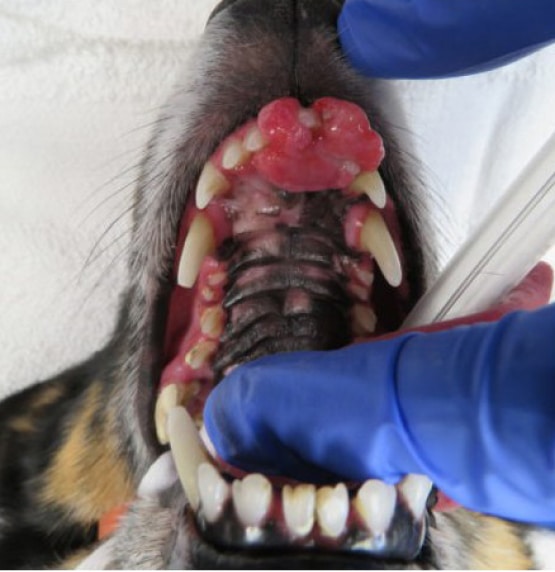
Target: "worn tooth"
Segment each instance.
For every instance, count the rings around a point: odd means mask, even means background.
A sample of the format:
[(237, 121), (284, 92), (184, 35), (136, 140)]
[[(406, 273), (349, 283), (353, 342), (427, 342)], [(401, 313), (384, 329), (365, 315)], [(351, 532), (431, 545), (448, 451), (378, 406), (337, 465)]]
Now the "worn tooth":
[(167, 426), (167, 422), (168, 412), (173, 408), (181, 404), (185, 393), (183, 384), (170, 384), (163, 388), (157, 399), (155, 407), (155, 426), (158, 439), (160, 443), (164, 445), (168, 443)]
[(224, 169), (229, 170), (234, 169), (246, 163), (250, 157), (251, 153), (246, 149), (241, 141), (237, 140), (232, 140), (225, 147), (222, 157), (222, 165)]
[(212, 163), (207, 162), (202, 171), (197, 184), (195, 197), (197, 209), (202, 210), (210, 203), (213, 198), (222, 194), (229, 190), (230, 184), (225, 175), (218, 170)]
[(376, 211), (372, 211), (368, 215), (362, 227), (360, 237), (361, 246), (372, 254), (384, 276), (387, 281), (392, 287), (396, 287), (400, 285), (402, 280), (402, 269), (399, 256), (393, 240), (384, 220), (380, 213)]
[(195, 217), (189, 229), (183, 248), (178, 268), (178, 274), (177, 281), (180, 286), (186, 288), (191, 288), (194, 284), (198, 276), (204, 258), (215, 251), (216, 243), (213, 227), (208, 217), (202, 213), (198, 213)]
[(394, 486), (385, 483), (381, 481), (372, 479), (365, 482), (359, 490), (353, 503), (355, 508), (369, 530), (374, 536), (378, 536), (386, 532), (392, 520), (396, 504), (396, 491)]
[(364, 171), (358, 175), (350, 185), (349, 189), (354, 192), (366, 194), (371, 201), (379, 208), (384, 208), (387, 200), (387, 196), (384, 183), (378, 171)]
[(316, 496), (316, 511), (319, 525), (321, 530), (324, 535), (334, 538), (338, 537), (343, 531), (345, 527), (349, 510), (349, 498), (347, 488), (342, 482), (333, 487), (323, 487), (318, 489)]
[(260, 151), (268, 144), (262, 133), (256, 125), (249, 130), (244, 139), (243, 144), (245, 149), (249, 152), (254, 153)]
[(284, 485), (282, 493), (282, 502), (285, 521), (289, 529), (295, 537), (299, 537), (307, 535), (312, 529), (314, 524), (314, 515), (316, 499), (316, 489), (314, 485), (306, 484), (293, 487), (289, 485)]
[(214, 306), (206, 309), (202, 314), (200, 320), (200, 327), (203, 334), (212, 338), (218, 338), (221, 334), (223, 330), (225, 319), (225, 314), (223, 309), (218, 306)]
[(371, 308), (362, 304), (356, 304), (353, 309), (353, 314), (356, 333), (364, 334), (367, 333), (372, 333), (375, 331), (377, 322), (377, 316)]
[(250, 474), (241, 481), (236, 479), (232, 485), (232, 495), (236, 513), (241, 522), (245, 527), (258, 526), (262, 523), (269, 509), (272, 498), (272, 487), (270, 482), (262, 474)]
[(198, 467), (203, 463), (209, 462), (209, 459), (203, 448), (196, 426), (187, 411), (182, 407), (174, 407), (169, 411), (167, 429), (171, 448), (179, 477), (189, 503), (194, 510), (198, 510), (200, 499), (197, 478)]
[(217, 348), (217, 343), (210, 341), (202, 341), (193, 347), (185, 356), (185, 362), (193, 369), (197, 370), (207, 364), (211, 356), (213, 355)]
[(221, 476), (217, 469), (212, 465), (208, 463), (203, 463), (198, 468), (198, 485), (200, 498), (204, 515), (208, 522), (213, 523), (221, 516), (225, 505), (230, 495), (230, 488), (227, 482)]
[(406, 503), (417, 521), (423, 516), (425, 510), (428, 497), (433, 485), (429, 478), (423, 475), (411, 474), (405, 477), (397, 486)]

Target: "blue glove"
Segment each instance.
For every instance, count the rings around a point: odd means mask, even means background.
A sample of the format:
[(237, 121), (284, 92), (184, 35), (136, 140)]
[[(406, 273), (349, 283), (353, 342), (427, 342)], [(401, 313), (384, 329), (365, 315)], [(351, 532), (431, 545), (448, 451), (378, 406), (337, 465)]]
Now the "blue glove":
[(252, 471), (285, 475), (312, 482), (337, 478), (359, 481), (374, 477), (393, 483), (407, 473), (426, 473), (444, 493), (468, 508), (512, 519), (544, 524), (555, 522), (555, 304), (532, 312), (514, 312), (496, 323), (467, 326), (430, 334), (408, 333), (389, 340), (361, 344), (330, 352), (301, 352), (268, 357), (236, 369), (209, 395), (204, 414), (205, 429), (220, 456), (231, 464)]
[(366, 75), (385, 78), (433, 78), (463, 75), (488, 70), (510, 62), (555, 40), (555, 1), (546, 0), (346, 0), (338, 21), (338, 29), (343, 51), (354, 66)]

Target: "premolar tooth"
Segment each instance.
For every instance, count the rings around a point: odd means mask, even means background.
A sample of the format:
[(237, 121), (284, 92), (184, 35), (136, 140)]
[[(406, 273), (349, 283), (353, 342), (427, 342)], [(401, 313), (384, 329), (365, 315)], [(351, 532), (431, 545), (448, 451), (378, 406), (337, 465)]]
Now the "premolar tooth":
[(262, 133), (257, 126), (253, 126), (248, 132), (245, 137), (243, 144), (246, 150), (252, 153), (262, 150), (267, 144), (267, 142), (264, 137)]
[(314, 109), (306, 108), (300, 109), (298, 114), (299, 122), (305, 126), (311, 129), (315, 129), (321, 125), (321, 120), (319, 115)]
[(306, 484), (293, 487), (289, 485), (284, 485), (282, 493), (282, 498), (283, 510), (286, 524), (293, 535), (298, 537), (307, 535), (312, 530), (314, 523), (314, 515), (316, 499), (316, 489), (314, 485)]
[(200, 499), (197, 478), (198, 467), (203, 463), (210, 462), (203, 448), (196, 426), (187, 411), (182, 407), (176, 407), (169, 410), (167, 428), (170, 444), (178, 474), (189, 503), (194, 510), (198, 510)]
[(395, 510), (396, 502), (396, 494), (395, 487), (387, 484), (381, 481), (372, 479), (365, 482), (358, 492), (354, 502), (354, 506), (368, 528), (374, 536), (378, 536), (386, 532), (391, 522)]
[(191, 288), (194, 284), (198, 276), (204, 258), (215, 251), (216, 244), (215, 237), (212, 225), (208, 217), (202, 213), (198, 213), (193, 220), (188, 232), (181, 255), (179, 264), (177, 281), (180, 286), (186, 288)]
[(362, 304), (356, 304), (353, 309), (353, 314), (357, 333), (363, 334), (368, 333), (372, 333), (376, 330), (377, 319), (376, 315), (372, 309)]
[(167, 426), (167, 419), (169, 411), (173, 408), (181, 404), (185, 392), (182, 384), (170, 384), (163, 388), (157, 399), (155, 407), (155, 426), (158, 439), (160, 443), (164, 445), (168, 443)]
[(423, 475), (411, 474), (405, 477), (397, 486), (400, 492), (404, 498), (409, 508), (417, 521), (423, 516), (425, 510), (428, 497), (433, 485), (429, 478)]
[(232, 493), (235, 509), (238, 517), (245, 527), (254, 526), (259, 526), (263, 521), (269, 509), (272, 498), (272, 487), (270, 482), (262, 474), (250, 474), (241, 481), (236, 479), (232, 485)]
[(204, 209), (211, 201), (216, 196), (218, 196), (226, 192), (230, 188), (230, 184), (226, 177), (211, 163), (208, 161), (205, 165), (197, 183), (195, 199), (197, 208), (200, 210)]
[(350, 185), (350, 190), (359, 193), (363, 193), (367, 195), (372, 202), (379, 208), (384, 208), (387, 200), (387, 196), (384, 183), (378, 171), (365, 171), (358, 175)]
[(361, 246), (372, 254), (381, 270), (386, 280), (392, 287), (396, 287), (400, 285), (402, 280), (402, 269), (399, 256), (393, 240), (384, 220), (380, 213), (376, 211), (371, 211), (368, 215), (362, 227), (360, 236)]
[(224, 506), (230, 495), (230, 488), (227, 482), (221, 476), (216, 468), (212, 465), (208, 463), (203, 463), (198, 468), (198, 485), (200, 498), (204, 515), (208, 522), (213, 523), (221, 516)]
[(222, 158), (222, 165), (224, 169), (231, 170), (243, 165), (249, 158), (251, 154), (244, 146), (240, 140), (231, 140), (225, 147)]
[(203, 334), (213, 338), (218, 338), (221, 334), (223, 330), (225, 319), (225, 314), (223, 309), (218, 306), (214, 306), (206, 309), (202, 314), (200, 320), (200, 327)]
[(210, 341), (202, 341), (192, 348), (185, 356), (185, 362), (193, 369), (197, 370), (204, 366), (217, 349), (217, 343)]
[(321, 530), (324, 535), (334, 538), (338, 537), (343, 531), (345, 527), (349, 510), (349, 499), (346, 487), (342, 482), (333, 487), (323, 487), (318, 490), (316, 496), (316, 509), (318, 521)]

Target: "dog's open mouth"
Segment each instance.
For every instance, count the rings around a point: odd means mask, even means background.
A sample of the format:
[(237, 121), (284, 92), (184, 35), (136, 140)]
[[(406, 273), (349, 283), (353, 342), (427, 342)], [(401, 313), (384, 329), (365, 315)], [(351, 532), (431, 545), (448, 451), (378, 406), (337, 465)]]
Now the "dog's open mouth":
[(183, 408), (201, 425), (202, 406), (215, 383), (235, 366), (268, 354), (291, 351), (334, 349), (398, 329), (411, 299), (410, 269), (395, 206), (378, 171), (384, 155), (382, 141), (359, 106), (327, 96), (303, 107), (295, 98), (281, 98), (265, 106), (258, 114), (224, 140), (205, 165), (181, 220), (173, 273), (175, 284), (170, 296), (165, 345), (166, 362), (159, 386), (155, 417), (158, 440), (163, 444), (170, 442), (183, 485), (198, 526), (204, 537), (220, 547), (268, 549), (289, 548), (355, 552), (411, 560), (419, 554), (425, 537), (426, 508), (432, 483), (423, 476), (409, 475), (395, 486), (376, 480), (356, 484), (339, 482), (320, 486), (253, 474), (240, 475), (220, 468), (202, 452), (198, 432)]

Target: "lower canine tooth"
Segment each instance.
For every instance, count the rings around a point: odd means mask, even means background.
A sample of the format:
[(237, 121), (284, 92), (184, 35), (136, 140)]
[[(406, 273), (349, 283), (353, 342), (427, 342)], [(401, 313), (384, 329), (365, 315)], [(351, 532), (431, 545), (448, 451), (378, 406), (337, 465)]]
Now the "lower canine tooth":
[(272, 498), (272, 487), (270, 482), (262, 474), (250, 474), (241, 481), (236, 479), (232, 485), (232, 491), (233, 501), (237, 515), (245, 527), (254, 526), (259, 526), (263, 521), (269, 509)]
[(181, 404), (185, 393), (184, 388), (182, 384), (170, 384), (163, 388), (157, 399), (155, 407), (155, 426), (158, 439), (160, 443), (164, 445), (168, 443), (169, 439), (167, 433), (167, 422), (168, 412), (173, 408)]
[(411, 474), (405, 477), (397, 486), (406, 503), (417, 521), (423, 516), (425, 510), (428, 497), (433, 485), (429, 478), (423, 475)]
[(374, 204), (379, 208), (385, 208), (387, 197), (383, 181), (378, 171), (365, 171), (357, 176), (352, 183), (349, 188), (352, 192), (362, 193), (366, 194), (372, 202)]
[(203, 449), (198, 432), (194, 423), (187, 411), (182, 407), (174, 407), (168, 413), (168, 437), (179, 477), (189, 503), (194, 510), (198, 510), (200, 499), (197, 481), (197, 474), (198, 468), (201, 464), (209, 461)]
[(318, 521), (321, 530), (324, 535), (334, 538), (338, 537), (343, 531), (345, 527), (349, 510), (349, 498), (347, 490), (343, 483), (340, 483), (334, 487), (325, 487), (318, 489), (316, 499), (316, 509)]
[(361, 246), (372, 254), (381, 270), (386, 280), (392, 287), (396, 287), (400, 285), (402, 280), (402, 269), (400, 260), (393, 240), (383, 218), (380, 213), (376, 211), (372, 211), (368, 215), (363, 225), (360, 236)]
[(210, 162), (206, 163), (200, 176), (197, 184), (195, 196), (196, 205), (199, 210), (203, 210), (211, 201), (215, 197), (224, 193), (230, 188), (230, 183), (222, 173), (212, 164)]
[(213, 253), (216, 247), (216, 242), (214, 233), (210, 219), (204, 214), (198, 213), (193, 220), (188, 232), (182, 251), (178, 268), (178, 274), (177, 281), (180, 286), (186, 288), (191, 288), (196, 281), (203, 261), (206, 256)]
[(198, 468), (198, 485), (203, 512), (205, 517), (208, 522), (213, 523), (221, 516), (224, 506), (230, 495), (230, 487), (221, 476), (215, 467), (208, 463), (203, 463)]
[(388, 528), (390, 524), (394, 513), (396, 502), (396, 494), (395, 487), (378, 480), (367, 480), (359, 490), (355, 499), (354, 505), (358, 513), (374, 536), (378, 536), (384, 533)]
[(283, 510), (286, 524), (293, 535), (298, 537), (307, 535), (312, 530), (314, 523), (314, 514), (316, 498), (316, 488), (312, 485), (299, 485), (293, 488), (289, 485), (285, 485), (282, 492), (282, 498)]

